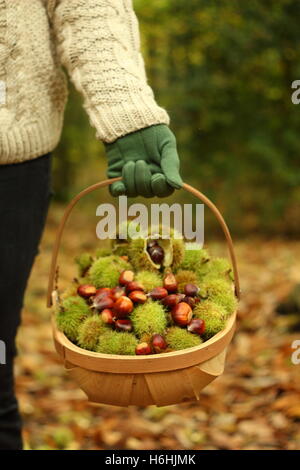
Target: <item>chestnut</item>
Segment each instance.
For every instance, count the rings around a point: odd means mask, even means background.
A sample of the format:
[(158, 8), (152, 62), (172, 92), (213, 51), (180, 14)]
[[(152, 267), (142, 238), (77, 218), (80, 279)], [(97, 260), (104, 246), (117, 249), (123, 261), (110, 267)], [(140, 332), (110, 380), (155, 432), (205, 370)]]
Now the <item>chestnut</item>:
[(133, 281), (134, 277), (134, 272), (130, 270), (124, 270), (120, 275), (119, 280), (119, 284), (122, 285), (126, 286), (129, 283)]
[(130, 320), (126, 319), (117, 319), (115, 322), (115, 326), (117, 330), (130, 332), (131, 331), (133, 327), (132, 328), (132, 323)]
[(196, 301), (195, 297), (187, 296), (185, 296), (181, 301), (186, 303), (193, 309), (195, 307)]
[(172, 318), (175, 323), (176, 324), (180, 326), (185, 326), (189, 324), (192, 318), (192, 311), (191, 306), (184, 302), (181, 302), (174, 306), (171, 312)]
[(164, 277), (163, 284), (164, 288), (166, 288), (169, 293), (172, 292), (170, 293), (176, 292), (178, 288), (178, 284), (176, 279), (173, 273), (169, 273)]
[(139, 290), (135, 290), (135, 291), (130, 292), (128, 296), (132, 302), (136, 303), (141, 304), (145, 303), (147, 301), (147, 297), (145, 293)]
[(195, 318), (197, 319), (192, 319), (190, 323), (187, 327), (187, 330), (192, 333), (194, 333), (200, 335), (204, 333), (205, 329), (205, 321), (201, 319)]
[(111, 309), (114, 305), (114, 301), (110, 296), (101, 294), (99, 295), (98, 295), (93, 298), (93, 302), (92, 307), (96, 308), (97, 310), (101, 311), (105, 309)]
[(79, 295), (84, 298), (88, 298), (96, 294), (96, 290), (97, 291), (95, 286), (87, 284), (83, 284), (85, 285), (79, 285), (78, 289), (77, 290), (78, 295)]
[(148, 250), (152, 248), (153, 247), (158, 245), (157, 240), (149, 240), (147, 243), (147, 248)]
[(178, 304), (185, 296), (182, 294), (171, 294), (169, 295), (168, 295), (162, 299), (162, 304), (168, 308), (171, 308)]
[(186, 296), (190, 296), (193, 297), (197, 295), (199, 291), (199, 289), (195, 284), (189, 283), (187, 284), (186, 284), (184, 288), (184, 292)]
[(133, 308), (133, 302), (126, 296), (122, 296), (115, 302), (113, 310), (114, 315), (118, 318), (122, 318), (127, 316), (132, 312)]
[(167, 296), (168, 296), (168, 292), (165, 288), (161, 287), (156, 287), (158, 288), (155, 288), (149, 293), (150, 297), (154, 300), (161, 300)]
[(126, 295), (125, 294), (125, 291), (123, 287), (118, 286), (114, 288), (113, 288), (111, 292), (112, 297), (114, 301), (115, 301), (122, 296)]
[(104, 323), (109, 324), (113, 324), (114, 322), (114, 318), (113, 313), (111, 309), (105, 308), (101, 313), (101, 317)]
[(156, 246), (150, 247), (148, 251), (152, 261), (156, 264), (161, 264), (164, 258), (164, 252), (163, 248), (158, 245), (154, 245)]
[(96, 290), (96, 296), (102, 295), (103, 296), (109, 295), (109, 297), (112, 293), (112, 289), (111, 288), (103, 287)]
[(152, 342), (151, 340), (153, 350), (157, 353), (159, 353), (166, 349), (167, 348), (167, 344), (163, 336), (159, 334), (154, 334), (152, 337)]
[(152, 352), (151, 348), (149, 344), (145, 342), (139, 343), (136, 347), (135, 351), (137, 355), (148, 355), (152, 353)]
[(138, 290), (143, 291), (146, 289), (144, 287), (140, 282), (136, 281), (131, 281), (133, 282), (129, 282), (126, 286), (126, 292), (128, 293), (132, 291)]

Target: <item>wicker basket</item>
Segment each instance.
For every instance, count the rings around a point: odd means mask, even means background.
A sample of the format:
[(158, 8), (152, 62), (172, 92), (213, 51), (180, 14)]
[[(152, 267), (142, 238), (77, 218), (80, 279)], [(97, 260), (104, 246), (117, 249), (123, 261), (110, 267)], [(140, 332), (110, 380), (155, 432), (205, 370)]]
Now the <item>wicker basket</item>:
[[(55, 319), (52, 320), (54, 341), (56, 349), (62, 359), (69, 374), (86, 394), (91, 402), (102, 403), (119, 406), (127, 406), (132, 405), (143, 406), (152, 405), (163, 406), (195, 400), (199, 400), (201, 390), (216, 378), (223, 373), (227, 348), (232, 338), (235, 329), (236, 317), (236, 311), (229, 319), (225, 329), (201, 345), (184, 350), (147, 356), (125, 356), (101, 354), (81, 349), (68, 340), (64, 334), (57, 329)], [(97, 188), (104, 187), (120, 179), (116, 178), (98, 183), (84, 190), (73, 199), (67, 208), (61, 221), (53, 251), (48, 290), (47, 306), (50, 307), (57, 300), (57, 292), (53, 291), (59, 247), (64, 227), (71, 211), (80, 198)], [(227, 241), (235, 279), (235, 293), (238, 299), (240, 295), (239, 282), (236, 261), (230, 234), (223, 218), (213, 203), (197, 190), (184, 183), (183, 188), (194, 195), (208, 206), (216, 216), (222, 228)]]

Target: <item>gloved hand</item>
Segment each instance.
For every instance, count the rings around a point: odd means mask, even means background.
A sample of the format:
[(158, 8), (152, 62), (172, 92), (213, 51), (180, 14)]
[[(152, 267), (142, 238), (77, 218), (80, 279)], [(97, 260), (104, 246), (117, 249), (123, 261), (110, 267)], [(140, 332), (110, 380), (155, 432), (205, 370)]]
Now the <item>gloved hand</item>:
[(115, 197), (125, 194), (130, 197), (135, 197), (139, 195), (149, 198), (154, 196), (165, 197), (173, 193), (174, 189), (180, 189), (183, 183), (179, 174), (179, 159), (176, 144), (176, 139), (174, 135), (167, 125), (163, 124), (158, 124), (136, 131), (118, 139), (115, 142), (105, 145), (108, 162), (107, 177), (112, 178), (122, 176), (123, 180), (119, 182), (113, 183), (110, 187), (111, 194)]

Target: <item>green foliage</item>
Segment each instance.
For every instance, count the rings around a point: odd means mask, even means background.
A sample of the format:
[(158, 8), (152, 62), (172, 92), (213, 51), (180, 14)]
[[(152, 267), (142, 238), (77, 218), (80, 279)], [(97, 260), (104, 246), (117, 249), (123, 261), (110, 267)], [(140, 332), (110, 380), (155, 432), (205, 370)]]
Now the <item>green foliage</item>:
[(166, 341), (169, 347), (173, 350), (180, 350), (200, 345), (202, 343), (202, 339), (198, 336), (189, 332), (185, 329), (178, 327), (171, 327), (168, 331), (166, 335)]
[(197, 276), (194, 271), (186, 270), (179, 270), (176, 274), (175, 276), (178, 284), (178, 291), (183, 293), (184, 289), (184, 288), (187, 283), (191, 283), (197, 285), (198, 281)]
[(100, 258), (94, 261), (89, 271), (89, 276), (90, 280), (97, 288), (104, 287), (115, 287), (118, 283), (119, 278), (120, 274), (123, 270), (131, 269), (131, 265), (127, 262), (121, 258), (117, 256), (112, 255)]
[(137, 281), (141, 283), (144, 287), (146, 292), (150, 292), (153, 288), (158, 287), (163, 285), (163, 283), (162, 276), (157, 272), (145, 271), (141, 271), (136, 274), (135, 279)]
[(226, 312), (229, 317), (234, 311), (237, 307), (237, 300), (235, 296), (231, 285), (226, 280), (222, 279), (214, 279), (203, 282), (201, 285), (200, 291), (200, 295), (217, 304), (221, 306)]
[(78, 345), (83, 348), (89, 350), (95, 351), (99, 340), (99, 336), (105, 333), (108, 329), (107, 325), (103, 321), (99, 315), (94, 315), (89, 317), (79, 326), (78, 333)]
[(205, 331), (202, 337), (206, 340), (210, 338), (216, 334), (220, 331), (223, 330), (226, 324), (227, 313), (221, 306), (213, 302), (209, 301), (205, 301), (199, 303), (194, 310), (194, 317), (204, 320), (205, 324)]
[(97, 349), (97, 352), (106, 354), (129, 355), (135, 355), (135, 349), (138, 343), (137, 339), (135, 337), (132, 333), (124, 332), (118, 332), (111, 330), (101, 335)]
[[(239, 2), (224, 0), (210, 2), (206, 0), (166, 0), (154, 2), (135, 0), (134, 5), (140, 23), (143, 50), (149, 82), (153, 88), (158, 102), (167, 109), (171, 117), (171, 126), (177, 138), (183, 178), (209, 196), (221, 209), (235, 234), (263, 231), (299, 235), (300, 174), (298, 170), (300, 143), (298, 128), (299, 107), (291, 103), (291, 82), (300, 77), (300, 63), (297, 49), (299, 30), (300, 4), (298, 0), (288, 0)], [(82, 98), (72, 87), (66, 114), (63, 137), (54, 155), (56, 198), (65, 199), (89, 183), (99, 179), (105, 175), (106, 162), (101, 144), (95, 138), (95, 131), (91, 126), (82, 106)], [(177, 192), (172, 200), (180, 201), (182, 192)], [(206, 220), (206, 229), (211, 228), (212, 222)]]
[(149, 300), (145, 304), (137, 306), (132, 313), (130, 317), (133, 323), (134, 331), (138, 337), (142, 337), (143, 335), (154, 334), (163, 334), (166, 328), (167, 324), (166, 314), (164, 309), (162, 305), (158, 302), (153, 301)]
[(67, 297), (64, 301), (63, 299), (62, 305), (58, 309), (56, 317), (57, 326), (71, 341), (76, 342), (78, 337), (78, 329), (81, 324), (91, 313), (89, 308), (85, 301), (81, 297), (77, 296)]

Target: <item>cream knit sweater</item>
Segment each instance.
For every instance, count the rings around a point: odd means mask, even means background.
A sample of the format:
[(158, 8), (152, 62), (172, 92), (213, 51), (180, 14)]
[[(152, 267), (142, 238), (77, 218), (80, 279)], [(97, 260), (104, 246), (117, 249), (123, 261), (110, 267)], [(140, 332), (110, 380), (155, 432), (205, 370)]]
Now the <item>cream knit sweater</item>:
[(8, 164), (28, 160), (42, 155), (54, 149), (60, 138), (67, 95), (66, 79), (60, 64), (63, 64), (75, 86), (84, 96), (84, 105), (91, 123), (96, 128), (96, 137), (105, 142), (111, 142), (126, 134), (153, 124), (169, 122), (168, 114), (155, 101), (152, 91), (147, 82), (143, 60), (140, 51), (138, 24), (133, 9), (131, 0), (0, 0), (0, 164)]

